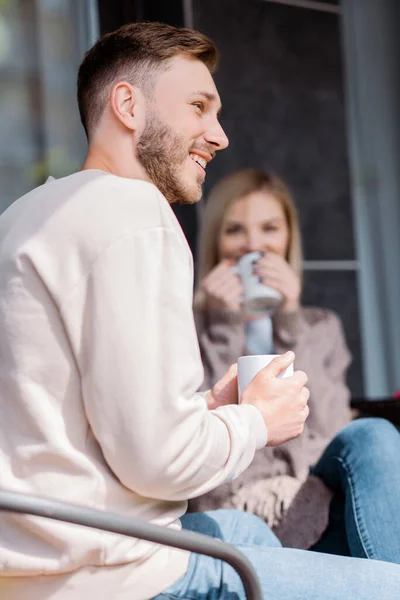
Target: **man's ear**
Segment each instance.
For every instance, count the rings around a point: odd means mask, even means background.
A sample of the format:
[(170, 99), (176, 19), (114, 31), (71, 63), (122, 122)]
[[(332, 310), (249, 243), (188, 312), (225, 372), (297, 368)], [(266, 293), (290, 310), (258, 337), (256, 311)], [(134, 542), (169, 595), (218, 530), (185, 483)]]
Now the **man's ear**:
[(131, 84), (125, 81), (122, 81), (115, 84), (111, 90), (110, 97), (110, 103), (111, 109), (115, 117), (129, 130), (133, 131), (137, 130), (136, 107), (137, 99), (135, 89)]

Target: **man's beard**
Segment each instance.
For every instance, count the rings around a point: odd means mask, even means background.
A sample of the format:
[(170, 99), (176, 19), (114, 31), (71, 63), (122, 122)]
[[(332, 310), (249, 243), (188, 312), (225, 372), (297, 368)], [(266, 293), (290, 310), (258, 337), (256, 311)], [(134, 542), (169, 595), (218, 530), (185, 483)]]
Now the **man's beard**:
[(183, 137), (175, 134), (167, 124), (162, 121), (154, 109), (148, 109), (146, 124), (138, 142), (136, 150), (138, 159), (151, 180), (170, 203), (193, 204), (201, 198), (201, 185), (200, 180), (197, 186), (190, 187), (186, 185), (179, 176), (189, 155), (189, 148)]

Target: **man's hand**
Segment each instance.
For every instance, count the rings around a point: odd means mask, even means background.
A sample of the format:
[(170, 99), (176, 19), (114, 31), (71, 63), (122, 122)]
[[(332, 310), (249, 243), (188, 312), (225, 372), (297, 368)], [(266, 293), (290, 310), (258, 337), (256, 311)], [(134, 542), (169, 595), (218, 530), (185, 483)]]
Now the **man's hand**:
[(241, 403), (254, 405), (261, 413), (268, 431), (268, 446), (274, 446), (299, 436), (303, 430), (305, 421), (309, 413), (309, 409), (307, 404), (310, 393), (305, 386), (308, 380), (307, 375), (301, 371), (296, 371), (292, 376), (284, 378), (277, 378), (277, 375), (294, 362), (294, 352), (289, 352), (276, 358), (259, 372), (244, 390), (242, 394)]
[(209, 411), (225, 405), (238, 403), (237, 365), (237, 363), (234, 363), (220, 380), (215, 384), (211, 390), (206, 393), (206, 398)]

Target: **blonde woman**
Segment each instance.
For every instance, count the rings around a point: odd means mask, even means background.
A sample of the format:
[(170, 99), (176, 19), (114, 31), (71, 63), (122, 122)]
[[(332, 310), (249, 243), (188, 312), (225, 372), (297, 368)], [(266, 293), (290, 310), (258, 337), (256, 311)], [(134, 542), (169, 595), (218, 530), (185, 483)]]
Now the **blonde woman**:
[[(328, 524), (332, 493), (319, 478), (309, 475), (309, 471), (331, 439), (351, 418), (346, 373), (350, 360), (340, 321), (332, 311), (317, 307), (302, 307), (301, 302), (302, 260), (300, 234), (297, 213), (287, 186), (278, 176), (255, 169), (246, 169), (225, 177), (213, 189), (206, 204), (200, 241), (198, 284), (195, 296), (195, 317), (205, 373), (203, 389), (211, 387), (240, 355), (282, 353), (290, 349), (296, 352), (295, 366), (308, 374), (310, 394), (310, 414), (303, 434), (297, 439), (283, 445), (258, 452), (251, 466), (235, 481), (191, 502), (191, 510), (202, 510), (223, 507), (233, 507), (253, 512), (265, 519), (286, 546), (309, 548), (319, 541)], [(243, 292), (241, 281), (232, 268), (241, 256), (251, 251), (260, 251), (262, 256), (254, 268), (261, 281), (281, 292), (282, 302), (275, 314), (249, 318), (242, 309), (241, 299)]]

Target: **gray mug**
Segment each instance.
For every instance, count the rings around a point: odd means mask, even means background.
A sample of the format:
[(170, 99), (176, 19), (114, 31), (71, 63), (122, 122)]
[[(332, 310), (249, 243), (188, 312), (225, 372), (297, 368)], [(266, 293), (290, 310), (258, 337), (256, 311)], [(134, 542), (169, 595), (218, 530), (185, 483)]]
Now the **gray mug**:
[(240, 276), (244, 289), (244, 296), (243, 301), (245, 312), (250, 315), (273, 314), (281, 303), (283, 298), (281, 293), (273, 288), (260, 282), (259, 277), (253, 273), (254, 264), (262, 257), (262, 252), (255, 251), (243, 255), (238, 261), (237, 265), (233, 268), (234, 272)]

